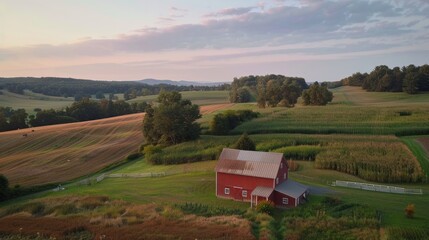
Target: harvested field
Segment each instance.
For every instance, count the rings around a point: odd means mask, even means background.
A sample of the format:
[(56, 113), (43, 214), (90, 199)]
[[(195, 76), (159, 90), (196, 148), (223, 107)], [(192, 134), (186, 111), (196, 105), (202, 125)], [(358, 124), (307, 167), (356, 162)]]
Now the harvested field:
[[(0, 133), (0, 173), (5, 175), (9, 179), (11, 187), (17, 184), (27, 186), (68, 181), (97, 171), (111, 164), (121, 161), (129, 154), (136, 151), (143, 141), (141, 127), (144, 114), (140, 113), (116, 117), (84, 122), (39, 127)], [(219, 104), (201, 107), (201, 113), (206, 114), (229, 106), (229, 104)]]

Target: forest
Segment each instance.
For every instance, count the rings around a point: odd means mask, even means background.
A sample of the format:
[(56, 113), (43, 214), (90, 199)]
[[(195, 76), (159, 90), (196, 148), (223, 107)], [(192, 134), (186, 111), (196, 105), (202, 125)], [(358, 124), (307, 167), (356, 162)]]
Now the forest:
[(373, 71), (369, 73), (362, 73), (358, 72), (337, 82), (328, 83), (330, 88), (344, 86), (359, 86), (368, 91), (373, 92), (405, 92), (411, 94), (415, 94), (419, 92), (429, 91), (429, 65), (416, 66), (411, 64), (411, 65), (401, 67), (395, 67), (392, 69), (385, 65), (376, 66)]

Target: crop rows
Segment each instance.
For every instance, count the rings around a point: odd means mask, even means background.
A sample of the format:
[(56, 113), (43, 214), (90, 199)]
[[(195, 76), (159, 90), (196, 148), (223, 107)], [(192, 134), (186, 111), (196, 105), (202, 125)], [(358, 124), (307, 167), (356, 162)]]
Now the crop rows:
[(361, 142), (358, 144), (354, 143), (334, 142), (326, 145), (326, 150), (317, 155), (315, 163), (315, 167), (325, 169), (330, 169), (354, 175), (370, 181), (383, 182), (417, 182), (422, 180), (423, 176), (423, 172), (417, 160), (407, 148), (401, 142)]

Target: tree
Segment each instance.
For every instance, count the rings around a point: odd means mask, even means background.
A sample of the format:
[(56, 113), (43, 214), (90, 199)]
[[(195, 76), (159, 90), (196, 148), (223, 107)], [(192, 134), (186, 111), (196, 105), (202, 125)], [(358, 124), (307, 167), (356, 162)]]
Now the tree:
[(28, 128), (27, 121), (27, 117), (28, 115), (24, 109), (18, 109), (13, 111), (9, 119), (9, 129), (12, 130), (19, 129)]
[(257, 84), (257, 103), (260, 109), (261, 108), (265, 108), (266, 106), (266, 90), (265, 81), (262, 79), (258, 79)]
[(415, 211), (415, 205), (413, 204), (408, 204), (406, 208), (405, 209), (405, 215), (409, 218), (413, 218)]
[(9, 195), (9, 182), (7, 178), (4, 175), (0, 174), (0, 201), (4, 201), (4, 200), (8, 199)]
[(309, 89), (305, 90), (302, 95), (304, 101), (304, 105), (325, 105), (329, 102), (331, 102), (333, 98), (333, 93), (328, 90), (326, 85), (322, 85), (322, 86), (317, 82), (315, 82), (315, 83), (311, 85)]
[(103, 117), (103, 113), (99, 103), (95, 101), (92, 101), (88, 98), (84, 98), (78, 102), (74, 102), (72, 105), (68, 110), (68, 115), (80, 121), (86, 121), (90, 120), (99, 119)]
[(195, 139), (199, 137), (200, 133), (200, 125), (194, 121), (201, 117), (198, 106), (191, 103), (191, 101), (181, 99), (181, 94), (177, 92), (171, 92), (161, 91), (158, 97), (159, 104), (157, 107), (149, 106), (146, 109), (146, 115), (143, 122), (143, 133), (148, 143), (155, 145), (159, 144), (166, 145), (176, 144), (181, 142)]
[(243, 150), (249, 150), (254, 151), (256, 148), (255, 144), (250, 138), (247, 133), (244, 133), (233, 146), (233, 148)]

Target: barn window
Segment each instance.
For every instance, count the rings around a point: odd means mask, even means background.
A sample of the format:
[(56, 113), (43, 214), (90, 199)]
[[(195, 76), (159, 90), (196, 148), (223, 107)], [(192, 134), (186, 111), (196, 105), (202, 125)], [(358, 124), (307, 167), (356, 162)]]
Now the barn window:
[(284, 179), (286, 179), (286, 173), (284, 173)]
[(283, 166), (283, 162), (282, 161), (280, 167), (282, 170)]
[(230, 193), (230, 189), (229, 188), (225, 188), (224, 191), (225, 195), (229, 195)]
[(285, 205), (289, 204), (288, 203), (288, 198), (282, 198), (282, 203)]
[(247, 197), (247, 190), (242, 190), (242, 197)]
[(276, 178), (276, 184), (280, 183), (279, 182), (279, 178)]

